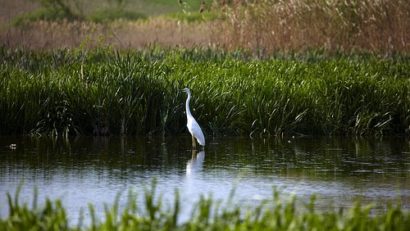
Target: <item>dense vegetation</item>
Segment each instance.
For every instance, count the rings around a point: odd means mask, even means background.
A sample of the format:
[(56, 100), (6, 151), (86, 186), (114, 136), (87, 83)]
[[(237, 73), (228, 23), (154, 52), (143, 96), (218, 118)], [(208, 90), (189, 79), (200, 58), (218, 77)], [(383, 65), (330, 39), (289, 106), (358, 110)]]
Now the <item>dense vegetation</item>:
[[(0, 43), (10, 47), (37, 49), (70, 48), (78, 47), (84, 40), (103, 41), (116, 48), (146, 48), (147, 44), (153, 44), (165, 47), (218, 47), (230, 51), (247, 49), (260, 57), (264, 57), (279, 52), (289, 52), (322, 49), (333, 53), (341, 51), (349, 53), (366, 52), (391, 56), (398, 53), (410, 53), (410, 5), (407, 0), (385, 0), (381, 1), (365, 0), (300, 0), (294, 1), (272, 0), (196, 0), (182, 1), (152, 0), (35, 0), (36, 4), (21, 0), (14, 4), (4, 4), (5, 12), (17, 12), (6, 17), (0, 17)], [(16, 10), (16, 5), (26, 9), (22, 15), (22, 10)], [(90, 47), (94, 47), (94, 43), (89, 43)]]
[[(165, 203), (156, 195), (155, 187), (145, 191), (144, 196), (139, 204), (135, 193), (129, 192), (127, 205), (120, 206), (118, 196), (112, 206), (105, 206), (104, 218), (96, 217), (94, 205), (89, 205), (87, 215), (82, 217), (77, 225), (70, 225), (68, 219), (66, 210), (60, 200), (54, 200), (47, 199), (45, 205), (39, 205), (35, 196), (31, 206), (19, 201), (18, 190), (14, 197), (8, 195), (8, 201), (9, 213), (8, 217), (0, 218), (0, 230), (7, 230), (148, 230), (399, 230), (407, 230), (410, 225), (410, 213), (398, 206), (390, 206), (384, 211), (379, 214), (371, 214), (371, 206), (365, 206), (357, 203), (350, 210), (328, 211), (316, 211), (313, 198), (309, 203), (305, 203), (305, 207), (296, 204), (296, 199), (283, 200), (276, 191), (271, 199), (264, 201), (252, 208), (248, 208), (231, 205), (229, 201), (224, 203), (214, 200), (210, 197), (201, 196), (198, 202), (193, 206), (193, 210), (190, 216), (182, 221), (180, 216), (183, 205), (176, 192), (174, 203)], [(90, 224), (84, 225), (84, 221)]]
[(62, 50), (50, 52), (31, 52), (2, 48), (0, 54), (0, 134), (37, 134), (66, 135), (99, 133), (124, 134), (172, 134), (184, 132), (185, 126), (184, 104), (186, 96), (180, 90), (186, 86), (192, 88), (193, 96), (191, 103), (194, 115), (208, 135), (226, 134), (260, 136), (288, 134), (344, 134), (362, 135), (403, 134), (409, 132), (410, 120), (410, 59), (404, 56), (386, 59), (366, 55), (326, 57), (320, 54), (311, 54), (277, 57), (264, 60), (255, 60), (243, 53), (226, 53), (208, 50), (160, 50), (116, 52), (106, 49), (98, 49), (93, 51), (75, 50)]
[(239, 4), (235, 4), (227, 10), (227, 25), (221, 24), (221, 33), (216, 33), (224, 47), (237, 49), (238, 48), (255, 50), (261, 55), (274, 53), (278, 51), (285, 51), (313, 49), (321, 48), (330, 51), (340, 50), (347, 51), (365, 51), (379, 53), (410, 52), (410, 35), (408, 28), (410, 28), (410, 4), (405, 0), (385, 0), (381, 1), (365, 0), (334, 0), (330, 1), (320, 0), (299, 0), (295, 1), (271, 0), (256, 0), (252, 1), (238, 0)]
[[(200, 0), (194, 0), (189, 2), (183, 1), (143, 0), (130, 1), (124, 0), (90, 0), (86, 1), (82, 0), (32, 0), (36, 3), (32, 10), (16, 16), (13, 20), (13, 24), (17, 26), (22, 26), (37, 21), (59, 21), (63, 20), (74, 21), (91, 21), (99, 23), (104, 23), (119, 20), (134, 21), (140, 19), (144, 19), (150, 16), (161, 14), (174, 14), (177, 12), (185, 12), (198, 11), (200, 7)], [(28, 4), (24, 2), (20, 4)], [(178, 17), (182, 17), (180, 13)], [(209, 5), (209, 0), (207, 2)]]

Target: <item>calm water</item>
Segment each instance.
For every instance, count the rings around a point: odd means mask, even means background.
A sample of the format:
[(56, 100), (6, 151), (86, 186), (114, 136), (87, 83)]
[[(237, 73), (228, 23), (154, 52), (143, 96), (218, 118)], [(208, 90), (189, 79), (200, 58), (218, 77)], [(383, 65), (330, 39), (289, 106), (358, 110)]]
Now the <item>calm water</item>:
[[(318, 208), (349, 207), (357, 197), (366, 202), (373, 202), (376, 208), (383, 209), (389, 201), (399, 201), (405, 209), (410, 209), (410, 142), (408, 138), (362, 139), (332, 138), (310, 138), (258, 140), (250, 140), (246, 138), (225, 138), (210, 140), (204, 152), (192, 153), (190, 149), (190, 137), (154, 138), (81, 138), (68, 141), (58, 140), (26, 138), (2, 138), (0, 140), (0, 216), (7, 216), (6, 192), (14, 193), (16, 188), (23, 179), (24, 183), (21, 198), (26, 201), (31, 201), (35, 185), (39, 190), (39, 197), (42, 201), (46, 197), (62, 199), (64, 205), (68, 210), (71, 221), (76, 222), (81, 208), (86, 209), (89, 202), (97, 206), (97, 214), (101, 214), (104, 203), (112, 203), (117, 193), (122, 193), (120, 203), (125, 204), (127, 191), (131, 189), (141, 195), (145, 186), (149, 186), (153, 178), (157, 178), (157, 188), (167, 202), (172, 200), (175, 189), (179, 189), (185, 215), (189, 214), (192, 202), (197, 200), (199, 194), (212, 195), (215, 199), (225, 200), (232, 188), (236, 188), (234, 203), (249, 206), (261, 200), (271, 198), (273, 186), (286, 195), (297, 195), (301, 201), (307, 201), (312, 193), (318, 196), (317, 204)], [(16, 144), (16, 150), (10, 148), (9, 144)]]

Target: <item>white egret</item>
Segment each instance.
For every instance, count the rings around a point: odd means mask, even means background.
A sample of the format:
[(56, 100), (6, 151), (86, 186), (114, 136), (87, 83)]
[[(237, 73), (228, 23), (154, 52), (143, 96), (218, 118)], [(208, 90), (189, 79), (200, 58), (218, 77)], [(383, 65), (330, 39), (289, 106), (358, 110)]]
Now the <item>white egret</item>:
[(192, 144), (193, 148), (196, 148), (196, 145), (195, 138), (201, 146), (205, 146), (205, 138), (203, 133), (199, 125), (195, 119), (192, 115), (190, 111), (189, 105), (191, 97), (191, 93), (189, 88), (184, 88), (183, 91), (187, 93), (186, 108), (187, 123), (187, 127), (192, 136)]

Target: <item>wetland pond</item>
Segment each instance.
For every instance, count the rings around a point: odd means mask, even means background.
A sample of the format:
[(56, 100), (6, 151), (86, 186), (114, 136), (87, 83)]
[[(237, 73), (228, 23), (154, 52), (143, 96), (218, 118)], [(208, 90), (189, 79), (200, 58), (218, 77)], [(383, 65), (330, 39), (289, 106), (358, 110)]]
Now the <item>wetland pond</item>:
[(104, 203), (112, 204), (118, 194), (120, 195), (120, 206), (126, 203), (127, 191), (132, 190), (138, 195), (142, 195), (145, 188), (150, 187), (152, 180), (156, 179), (157, 195), (161, 194), (163, 199), (172, 202), (176, 190), (179, 191), (182, 208), (181, 217), (189, 216), (193, 202), (197, 201), (200, 195), (211, 195), (213, 199), (224, 201), (228, 199), (231, 191), (235, 188), (232, 203), (247, 206), (258, 204), (265, 199), (271, 199), (274, 187), (282, 195), (297, 195), (297, 201), (308, 202), (311, 195), (316, 195), (316, 204), (318, 208), (349, 208), (358, 199), (365, 203), (373, 203), (375, 209), (383, 210), (389, 202), (400, 203), (404, 209), (410, 209), (410, 142), (408, 138), (354, 139), (344, 137), (330, 138), (318, 138), (260, 139), (252, 140), (248, 138), (208, 138), (205, 150), (194, 154), (191, 150), (191, 138), (187, 136), (176, 137), (106, 137), (102, 138), (83, 137), (66, 140), (54, 140), (42, 138), (18, 137), (0, 137), (0, 216), (7, 216), (8, 210), (6, 193), (14, 193), (19, 184), (23, 182), (20, 199), (30, 203), (37, 187), (40, 202), (44, 201), (45, 197), (62, 200), (64, 206), (67, 210), (70, 221), (76, 223), (82, 210), (87, 214), (87, 206), (89, 202), (95, 206), (97, 215), (104, 213)]

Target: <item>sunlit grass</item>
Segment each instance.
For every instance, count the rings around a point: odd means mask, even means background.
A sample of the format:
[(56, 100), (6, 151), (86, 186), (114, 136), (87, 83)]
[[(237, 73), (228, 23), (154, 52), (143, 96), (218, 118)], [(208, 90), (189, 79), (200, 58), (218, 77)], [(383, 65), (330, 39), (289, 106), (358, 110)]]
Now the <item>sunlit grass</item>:
[[(100, 0), (78, 1), (42, 0), (38, 1), (33, 1), (36, 6), (31, 10), (15, 16), (12, 20), (13, 26), (27, 26), (31, 23), (39, 21), (48, 21), (52, 22), (67, 21), (90, 21), (98, 23), (108, 23), (117, 20), (134, 21), (147, 18), (151, 16), (166, 15), (172, 15), (172, 17), (189, 21), (201, 21), (215, 18), (214, 14), (207, 13), (203, 16), (199, 14), (201, 0), (184, 1), (180, 1), (144, 0), (125, 1), (121, 0)], [(208, 10), (212, 2), (207, 0)], [(29, 4), (23, 1), (18, 4)]]
[(225, 8), (227, 24), (219, 24), (220, 33), (215, 33), (219, 38), (221, 44), (228, 49), (249, 49), (262, 56), (280, 51), (298, 51), (310, 49), (324, 49), (332, 52), (340, 50), (346, 52), (367, 51), (387, 54), (409, 51), (409, 37), (407, 32), (410, 25), (410, 5), (405, 0), (390, 0), (380, 1), (364, 0), (360, 1), (354, 0), (347, 1), (337, 0), (329, 1), (315, 0), (282, 1), (270, 0), (260, 0), (256, 1), (234, 1)]
[(199, 195), (198, 200), (192, 207), (192, 211), (188, 217), (182, 220), (180, 216), (184, 205), (176, 191), (174, 195), (174, 201), (166, 203), (157, 194), (155, 184), (150, 188), (145, 190), (140, 201), (134, 192), (129, 191), (128, 195), (121, 195), (128, 198), (125, 205), (120, 204), (120, 193), (114, 200), (113, 205), (105, 205), (103, 215), (97, 217), (94, 205), (89, 204), (87, 213), (81, 213), (81, 217), (77, 225), (70, 223), (63, 203), (59, 200), (46, 199), (44, 204), (38, 204), (36, 190), (31, 206), (19, 200), (19, 189), (14, 196), (8, 195), (8, 215), (0, 218), (0, 230), (7, 230), (407, 230), (410, 224), (410, 213), (399, 206), (389, 206), (382, 212), (372, 213), (372, 206), (356, 203), (349, 209), (327, 209), (319, 211), (315, 207), (314, 196), (309, 202), (301, 203), (295, 197), (286, 200), (275, 190), (271, 198), (260, 202), (251, 207), (232, 204), (228, 201), (218, 201), (209, 196)]
[[(172, 1), (160, 0), (153, 1), (143, 0), (126, 1), (120, 0), (96, 0), (84, 1), (76, 0), (68, 1), (56, 0), (26, 1), (20, 0), (15, 4), (6, 4), (4, 12), (16, 12), (5, 18), (10, 18), (10, 22), (0, 21), (0, 26), (4, 31), (4, 36), (0, 36), (0, 42), (11, 47), (29, 47), (33, 49), (77, 47), (85, 38), (104, 38), (111, 45), (117, 48), (146, 48), (150, 43), (166, 47), (219, 47), (229, 51), (241, 49), (249, 51), (259, 57), (266, 57), (279, 52), (289, 53), (321, 49), (331, 53), (344, 52), (348, 53), (367, 52), (389, 56), (399, 53), (408, 53), (410, 49), (410, 39), (408, 31), (410, 27), (410, 4), (405, 0), (362, 1), (352, 0), (347, 1), (339, 0), (326, 1), (322, 0), (309, 0), (287, 1), (268, 0), (248, 1), (241, 0), (231, 1), (209, 0)], [(130, 21), (141, 25), (137, 27), (130, 25)], [(95, 27), (90, 32), (89, 27)], [(17, 6), (23, 10), (16, 10)], [(188, 21), (190, 25), (183, 25)]]
[(46, 52), (11, 50), (2, 48), (0, 58), (0, 134), (39, 134), (60, 135), (89, 134), (107, 128), (111, 134), (175, 134), (183, 132), (185, 128), (184, 102), (185, 96), (180, 90), (187, 86), (192, 89), (193, 97), (191, 104), (195, 116), (208, 136), (221, 134), (246, 135), (257, 137), (280, 135), (320, 134), (331, 135), (376, 135), (408, 133), (410, 124), (410, 63), (408, 58), (399, 56), (387, 59), (368, 55), (336, 56), (327, 57), (320, 54), (308, 54), (300, 56), (286, 56), (263, 60), (256, 60), (242, 52), (228, 53), (211, 50), (168, 50), (154, 49), (142, 52), (138, 51), (116, 52), (100, 48), (93, 51), (75, 50), (71, 51), (65, 50)]

